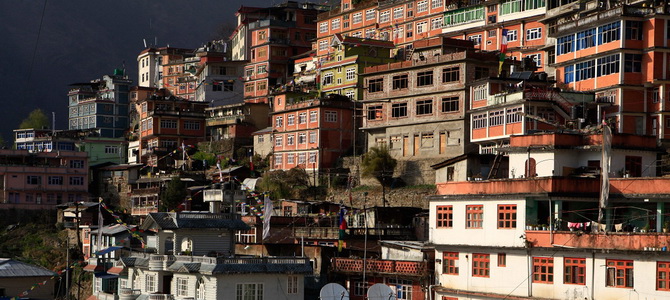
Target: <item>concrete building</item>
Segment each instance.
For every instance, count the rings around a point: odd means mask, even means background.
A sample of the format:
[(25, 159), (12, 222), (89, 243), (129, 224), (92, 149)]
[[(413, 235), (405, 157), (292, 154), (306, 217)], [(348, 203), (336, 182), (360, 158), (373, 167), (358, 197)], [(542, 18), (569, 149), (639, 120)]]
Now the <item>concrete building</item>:
[(284, 92), (274, 96), (273, 102), (272, 125), (274, 129), (273, 138), (273, 158), (270, 169), (277, 169), (288, 170), (295, 167), (300, 167), (310, 172), (319, 172), (335, 167), (336, 160), (353, 146), (353, 137), (355, 125), (353, 116), (356, 105), (352, 100), (347, 97), (334, 94), (319, 98), (312, 94), (307, 94), (299, 92)]
[(0, 203), (0, 209), (20, 208), (25, 209), (55, 209), (57, 205), (65, 202), (88, 201), (88, 161), (86, 152), (66, 151), (30, 153), (26, 150), (0, 150), (0, 183), (2, 183), (2, 191)]
[[(604, 135), (594, 132), (588, 134), (549, 133), (513, 136), (505, 152), (509, 155), (510, 169), (506, 179), (446, 182), (438, 184), (438, 195), (430, 197), (430, 239), (435, 248), (437, 281), (436, 296), (446, 299), (587, 299), (626, 298), (638, 294), (648, 298), (666, 298), (668, 291), (668, 258), (665, 253), (668, 235), (661, 232), (668, 227), (666, 200), (669, 194), (667, 179), (656, 177), (656, 140), (652, 137), (615, 134), (611, 140), (611, 166), (601, 165)], [(532, 176), (520, 178), (513, 176), (525, 170)], [(603, 182), (608, 188), (601, 189)]]
[(415, 42), (413, 55), (409, 60), (389, 64), (367, 67), (364, 76), (367, 88), (364, 94), (363, 108), (365, 113), (362, 127), (367, 140), (367, 147), (388, 147), (391, 155), (399, 161), (396, 171), (403, 180), (410, 184), (430, 184), (434, 182), (434, 171), (429, 167), (442, 160), (458, 156), (470, 151), (470, 135), (467, 117), (470, 93), (467, 84), (475, 80), (497, 75), (499, 57), (492, 53), (481, 53), (472, 48), (472, 42), (452, 39), (433, 38)]
[(132, 82), (125, 74), (125, 70), (121, 69), (116, 69), (113, 75), (106, 75), (101, 78), (85, 83), (73, 83), (68, 93), (69, 119), (68, 129), (72, 130), (81, 129), (96, 129), (101, 137), (115, 138), (124, 137), (124, 133), (129, 125), (128, 119), (129, 93), (130, 86)]
[[(55, 285), (56, 281), (53, 277), (58, 275), (54, 272), (41, 267), (21, 262), (7, 258), (0, 258), (0, 297), (9, 299), (14, 298), (26, 298), (39, 300), (56, 299), (56, 294)], [(27, 292), (27, 294), (22, 293)]]

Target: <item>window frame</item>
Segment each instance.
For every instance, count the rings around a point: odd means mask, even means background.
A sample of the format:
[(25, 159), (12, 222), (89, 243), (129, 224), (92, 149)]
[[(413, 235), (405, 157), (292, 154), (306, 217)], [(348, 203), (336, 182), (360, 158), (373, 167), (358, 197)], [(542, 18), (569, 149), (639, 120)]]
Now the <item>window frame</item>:
[(437, 206), (436, 207), (436, 228), (440, 229), (443, 228), (453, 228), (453, 205), (439, 205)]
[(584, 258), (564, 257), (563, 269), (564, 271), (563, 282), (564, 284), (579, 285), (586, 285), (586, 259)]
[(465, 228), (468, 229), (483, 229), (483, 205), (466, 205), (466, 218), (465, 223), (466, 221)]
[(538, 283), (553, 284), (554, 278), (554, 257), (533, 257), (533, 268), (532, 283)]
[(458, 275), (459, 273), (459, 252), (443, 252), (442, 267), (442, 274), (451, 275)]
[(478, 253), (472, 253), (472, 277), (486, 277), (486, 278), (490, 277), (490, 254)]
[(517, 204), (500, 204), (496, 206), (498, 210), (497, 217), (497, 229), (515, 229), (517, 226)]

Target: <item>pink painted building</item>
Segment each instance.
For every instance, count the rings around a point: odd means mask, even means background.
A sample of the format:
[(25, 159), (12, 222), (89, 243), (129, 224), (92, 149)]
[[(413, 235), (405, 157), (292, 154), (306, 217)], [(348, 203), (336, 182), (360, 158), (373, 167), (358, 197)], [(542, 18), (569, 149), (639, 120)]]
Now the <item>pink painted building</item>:
[(20, 208), (25, 209), (55, 209), (56, 205), (66, 202), (83, 201), (88, 201), (88, 158), (86, 152), (68, 151), (30, 153), (26, 150), (10, 150), (2, 149), (0, 153), (0, 184), (2, 188), (0, 195), (0, 209)]

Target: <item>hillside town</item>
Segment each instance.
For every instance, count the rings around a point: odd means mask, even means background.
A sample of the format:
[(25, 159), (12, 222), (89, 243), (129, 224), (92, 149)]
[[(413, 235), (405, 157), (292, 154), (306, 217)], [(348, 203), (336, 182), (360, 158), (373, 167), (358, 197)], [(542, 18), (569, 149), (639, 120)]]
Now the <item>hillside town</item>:
[(129, 78), (127, 69), (101, 70), (100, 76), (71, 83), (62, 93), (68, 112), (66, 130), (48, 126), (15, 129), (11, 146), (0, 149), (0, 211), (7, 213), (46, 211), (65, 234), (67, 261), (59, 271), (11, 258), (0, 258), (0, 299), (166, 300), (170, 299), (321, 300), (650, 299), (670, 299), (670, 170), (670, 2), (655, 0), (342, 0), (317, 3), (290, 1), (265, 7), (240, 6), (235, 12), (236, 24), (226, 39), (205, 41), (186, 49), (146, 42), (137, 52), (137, 78)]

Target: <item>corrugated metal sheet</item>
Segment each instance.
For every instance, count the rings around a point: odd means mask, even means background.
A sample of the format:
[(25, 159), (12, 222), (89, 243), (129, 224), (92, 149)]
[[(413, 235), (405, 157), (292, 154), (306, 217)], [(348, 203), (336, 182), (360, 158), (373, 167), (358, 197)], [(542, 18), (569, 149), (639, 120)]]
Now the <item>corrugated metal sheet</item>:
[(52, 276), (56, 274), (56, 273), (41, 267), (32, 265), (14, 260), (5, 258), (0, 258), (0, 277), (31, 277), (48, 276)]

